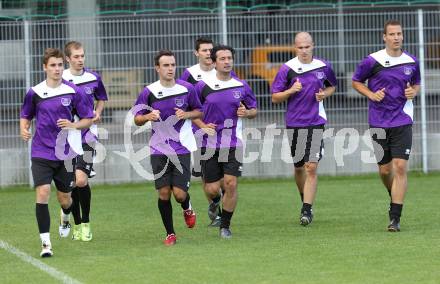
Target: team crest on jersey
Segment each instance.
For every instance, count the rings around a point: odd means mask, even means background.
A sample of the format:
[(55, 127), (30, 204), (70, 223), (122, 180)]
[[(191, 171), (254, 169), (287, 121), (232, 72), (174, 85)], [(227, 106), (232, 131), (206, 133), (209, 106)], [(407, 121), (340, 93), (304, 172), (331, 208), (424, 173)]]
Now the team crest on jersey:
[(183, 98), (176, 98), (175, 101), (176, 106), (178, 107), (182, 107), (184, 105), (185, 101)]
[(316, 77), (320, 80), (322, 80), (325, 76), (324, 72), (320, 71), (319, 71), (315, 73)]
[(71, 103), (71, 99), (69, 98), (61, 98), (61, 104), (64, 106), (69, 106)]
[(233, 91), (233, 96), (236, 100), (237, 99), (241, 98), (241, 91)]
[(412, 73), (412, 68), (408, 67), (405, 66), (404, 69), (404, 74), (407, 75), (411, 75)]
[(89, 87), (85, 87), (84, 90), (86, 94), (91, 95), (93, 93), (93, 89)]

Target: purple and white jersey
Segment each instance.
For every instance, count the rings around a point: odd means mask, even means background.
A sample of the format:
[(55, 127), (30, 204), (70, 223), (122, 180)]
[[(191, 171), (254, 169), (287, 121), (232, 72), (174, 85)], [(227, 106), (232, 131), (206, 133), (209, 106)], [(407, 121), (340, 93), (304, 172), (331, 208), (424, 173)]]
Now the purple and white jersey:
[(285, 119), (286, 127), (303, 127), (321, 125), (326, 123), (327, 119), (323, 102), (316, 101), (316, 94), (320, 89), (324, 89), (328, 87), (337, 85), (337, 81), (334, 73), (329, 63), (321, 59), (313, 58), (312, 62), (308, 64), (304, 64), (299, 61), (297, 56), (281, 66), (272, 84), (271, 93), (277, 93), (290, 89), (298, 78), (303, 88), (297, 93), (293, 94), (288, 98)]
[(420, 73), (418, 60), (411, 54), (404, 52), (398, 57), (393, 57), (388, 55), (385, 48), (368, 56), (359, 64), (351, 80), (363, 83), (368, 80), (367, 86), (373, 93), (385, 87), (385, 96), (383, 100), (379, 102), (369, 100), (369, 124), (373, 127), (380, 127), (385, 128), (396, 127), (413, 123), (413, 102), (405, 97), (404, 91), (407, 87), (407, 82), (411, 85), (420, 85)]
[(232, 78), (227, 81), (221, 81), (215, 76), (199, 82), (195, 87), (203, 107), (202, 109), (204, 114), (203, 122), (207, 124), (211, 123), (216, 124), (216, 136), (210, 136), (204, 135), (200, 146), (210, 148), (217, 148), (242, 147), (242, 119), (237, 116), (237, 110), (242, 102), (248, 109), (252, 109), (257, 108), (257, 104), (255, 96), (247, 83), (243, 80)]
[[(108, 97), (100, 76), (98, 74), (87, 69), (85, 69), (81, 75), (73, 75), (68, 68), (63, 73), (63, 79), (72, 83), (84, 91), (84, 92), (88, 97), (93, 105), (94, 100), (98, 100), (107, 101)], [(82, 129), (82, 143), (92, 143), (97, 141), (97, 127), (94, 123), (89, 129)], [(86, 135), (90, 133), (93, 135)]]
[(29, 120), (36, 118), (36, 130), (32, 141), (31, 154), (31, 158), (40, 158), (57, 161), (69, 159), (83, 153), (81, 142), (81, 131), (77, 130), (62, 130), (57, 125), (57, 120), (62, 119), (74, 120), (74, 114), (81, 118), (93, 118), (93, 105), (82, 90), (77, 87), (73, 84), (63, 80), (61, 85), (56, 88), (52, 88), (48, 87), (45, 81), (29, 89), (25, 97), (22, 107), (20, 117)]
[(192, 84), (180, 80), (176, 80), (176, 84), (170, 88), (164, 87), (157, 81), (145, 87), (136, 100), (134, 115), (143, 115), (147, 114), (153, 110), (160, 110), (160, 120), (151, 122), (152, 126), (152, 134), (149, 145), (152, 155), (163, 155), (186, 154), (197, 149), (196, 142), (192, 131), (191, 120), (179, 120), (175, 114), (175, 107), (184, 111), (201, 110), (202, 106)]
[[(215, 77), (216, 75), (216, 69), (214, 68), (209, 71), (205, 71), (200, 68), (200, 64), (197, 64), (185, 69), (180, 78), (180, 80), (182, 80), (191, 83), (192, 85), (196, 85), (199, 81), (205, 80), (211, 77)], [(234, 71), (231, 71), (231, 76), (234, 78), (238, 78), (238, 77)]]

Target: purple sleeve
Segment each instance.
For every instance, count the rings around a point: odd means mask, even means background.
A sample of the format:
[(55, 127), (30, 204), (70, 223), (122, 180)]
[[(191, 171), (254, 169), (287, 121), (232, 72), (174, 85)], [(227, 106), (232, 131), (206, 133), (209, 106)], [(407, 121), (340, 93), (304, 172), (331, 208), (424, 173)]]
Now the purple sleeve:
[(20, 116), (20, 117), (28, 120), (32, 120), (35, 115), (35, 105), (33, 102), (33, 96), (36, 95), (32, 89), (29, 89), (25, 96), (24, 101), (22, 105)]
[(257, 107), (257, 103), (255, 95), (249, 86), (245, 81), (242, 81), (244, 85), (244, 87), (245, 93), (243, 98), (243, 102), (247, 109), (256, 109)]
[(289, 82), (287, 82), (287, 76), (290, 68), (287, 65), (283, 64), (280, 68), (272, 84), (271, 89), (271, 94), (276, 93), (284, 91), (288, 88)]
[(328, 63), (326, 63), (326, 68), (325, 70), (327, 82), (332, 86), (337, 86), (337, 80), (334, 72), (330, 64)]
[(108, 100), (108, 96), (105, 88), (103, 84), (102, 80), (98, 75), (98, 84), (95, 96), (95, 99), (98, 100), (106, 101)]
[(362, 60), (362, 61), (357, 67), (353, 75), (352, 80), (355, 81), (363, 83), (369, 78), (371, 77), (373, 68), (375, 61), (371, 56), (367, 56), (367, 57)]
[(202, 105), (204, 103), (204, 99), (202, 95), (202, 91), (205, 85), (206, 84), (202, 81), (200, 81), (195, 85), (194, 90), (195, 88), (195, 92), (198, 98)]
[(75, 93), (73, 101), (73, 105), (75, 108), (78, 115), (81, 119), (86, 118), (92, 118), (94, 117), (93, 110), (94, 106), (93, 105), (93, 100), (88, 98), (90, 98), (90, 96), (86, 95), (82, 89), (75, 86)]
[(420, 61), (416, 60), (416, 66), (415, 73), (412, 78), (411, 83), (413, 85), (420, 85), (421, 83), (420, 67), (419, 62)]
[(202, 108), (201, 103), (199, 97), (196, 92), (194, 87), (190, 86), (192, 87), (188, 87), (188, 97), (189, 109), (192, 110), (201, 110)]
[(151, 111), (144, 106), (148, 106), (148, 97), (150, 93), (148, 89), (149, 88), (144, 88), (144, 89), (139, 95), (134, 105), (133, 114), (135, 116), (140, 115), (144, 115), (149, 113)]
[(190, 74), (187, 68), (186, 67), (184, 71), (181, 75), (179, 79), (183, 81), (188, 82), (190, 75)]

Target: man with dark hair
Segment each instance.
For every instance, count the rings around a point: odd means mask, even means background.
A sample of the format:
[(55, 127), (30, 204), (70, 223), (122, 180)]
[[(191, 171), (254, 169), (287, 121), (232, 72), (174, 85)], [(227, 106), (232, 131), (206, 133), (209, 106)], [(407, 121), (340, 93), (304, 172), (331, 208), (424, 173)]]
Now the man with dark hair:
[(215, 76), (215, 71), (213, 63), (210, 56), (211, 50), (213, 47), (213, 42), (210, 38), (199, 37), (195, 42), (195, 46), (194, 55), (198, 58), (198, 63), (190, 67), (185, 69), (180, 78), (181, 80), (186, 81), (194, 85), (199, 81), (209, 76)]
[[(24, 141), (28, 141), (32, 136), (30, 129), (32, 119), (36, 116), (36, 128), (32, 142), (31, 153), (32, 164), (31, 168), (36, 192), (36, 215), (42, 246), (41, 257), (49, 257), (53, 255), (50, 237), (50, 216), (48, 206), (52, 180), (57, 188), (57, 198), (65, 215), (70, 214), (72, 201), (71, 192), (74, 185), (73, 162), (77, 155), (82, 153), (81, 142), (81, 133), (78, 129), (88, 128), (92, 124), (93, 106), (82, 91), (74, 85), (61, 79), (64, 66), (64, 55), (60, 50), (49, 48), (44, 51), (43, 68), (46, 74), (46, 80), (28, 90), (23, 103), (20, 116), (20, 135)], [(69, 222), (63, 222), (63, 230), (68, 231), (70, 227)], [(74, 114), (78, 115), (80, 120), (74, 122)]]
[(291, 141), (291, 152), (294, 162), (294, 170), (295, 180), (301, 197), (302, 207), (300, 214), (300, 224), (306, 226), (312, 222), (313, 218), (312, 207), (316, 194), (318, 177), (317, 173), (318, 163), (322, 157), (323, 147), (323, 137), (324, 127), (327, 120), (324, 108), (323, 100), (335, 93), (335, 87), (337, 83), (335, 75), (329, 63), (313, 56), (314, 43), (310, 34), (306, 32), (298, 32), (295, 37), (295, 51), (297, 56), (284, 64), (278, 72), (272, 85), (272, 103), (279, 103), (287, 101), (285, 120)]
[[(353, 76), (352, 81), (353, 88), (369, 99), (369, 118), (370, 132), (373, 142), (374, 150), (378, 165), (380, 177), (388, 192), (390, 197), (389, 217), (390, 221), (387, 230), (391, 232), (400, 232), (400, 219), (407, 187), (407, 167), (412, 145), (413, 99), (420, 90), (420, 76), (419, 63), (416, 57), (402, 50), (403, 35), (401, 23), (395, 19), (384, 23), (383, 40), (386, 48), (369, 55), (359, 64)], [(368, 80), (367, 86), (364, 84)]]
[(171, 197), (171, 192), (181, 205), (185, 222), (188, 228), (193, 228), (196, 223), (196, 215), (191, 205), (188, 190), (190, 185), (191, 169), (190, 153), (196, 149), (195, 141), (191, 126), (191, 119), (202, 117), (200, 102), (192, 85), (180, 80), (175, 80), (176, 63), (174, 54), (167, 50), (162, 50), (154, 57), (155, 68), (159, 76), (159, 80), (147, 86), (140, 94), (135, 104), (133, 112), (135, 116), (134, 121), (136, 125), (141, 126), (151, 121), (153, 132), (149, 142), (151, 154), (151, 161), (155, 182), (155, 186), (159, 196), (158, 201), (158, 206), (167, 235), (164, 244), (170, 246), (176, 244), (176, 237), (173, 225)]
[[(213, 47), (213, 41), (210, 39), (205, 37), (201, 37), (195, 40), (195, 46), (194, 55), (198, 58), (198, 63), (190, 67), (185, 69), (180, 78), (181, 80), (186, 81), (194, 85), (198, 82), (214, 76), (216, 75), (216, 71), (210, 55)], [(221, 198), (217, 200), (211, 200), (206, 190), (204, 181), (202, 177), (202, 187), (209, 204), (208, 211), (208, 215), (211, 220), (210, 226), (216, 227), (220, 226), (221, 214), (220, 204)], [(201, 129), (208, 135), (214, 135), (214, 127), (212, 124), (204, 125), (201, 119), (193, 119), (194, 128), (194, 133)], [(192, 170), (192, 175), (195, 177), (201, 177), (200, 157), (201, 151), (199, 146), (198, 150), (194, 152), (194, 166)], [(235, 72), (232, 76), (236, 77)]]
[(216, 133), (212, 136), (203, 135), (201, 140), (202, 154), (201, 163), (202, 177), (205, 182), (205, 190), (211, 200), (219, 200), (215, 205), (219, 206), (221, 193), (220, 188), (222, 178), (224, 184), (223, 207), (220, 228), (220, 236), (227, 239), (231, 238), (230, 222), (237, 203), (237, 178), (241, 176), (242, 166), (243, 144), (241, 140), (242, 118), (254, 118), (257, 113), (257, 105), (255, 96), (249, 86), (245, 81), (233, 78), (231, 74), (233, 66), (235, 52), (230, 46), (220, 45), (213, 48), (211, 52), (211, 57), (216, 69), (216, 76), (207, 78), (197, 83), (196, 90), (202, 103), (204, 116), (201, 127), (205, 129), (209, 124)]
[[(93, 160), (95, 156), (95, 147), (98, 135), (96, 123), (100, 122), (105, 103), (108, 99), (107, 94), (100, 76), (96, 73), (84, 67), (85, 55), (84, 49), (81, 43), (72, 40), (65, 45), (65, 52), (66, 60), (69, 64), (69, 69), (63, 71), (63, 79), (74, 84), (84, 91), (93, 106), (95, 99), (96, 103), (94, 112), (93, 123), (91, 127), (82, 130), (82, 147), (85, 154), (77, 156), (75, 175), (76, 186), (72, 192), (72, 199), (73, 203), (72, 210), (72, 214), (74, 218), (74, 223), (72, 236), (72, 240), (92, 241), (92, 234), (90, 224), (91, 190), (87, 179), (94, 176), (93, 165)], [(60, 233), (61, 237), (67, 237), (68, 235)], [(68, 219), (68, 216), (64, 216), (61, 212), (62, 218)]]

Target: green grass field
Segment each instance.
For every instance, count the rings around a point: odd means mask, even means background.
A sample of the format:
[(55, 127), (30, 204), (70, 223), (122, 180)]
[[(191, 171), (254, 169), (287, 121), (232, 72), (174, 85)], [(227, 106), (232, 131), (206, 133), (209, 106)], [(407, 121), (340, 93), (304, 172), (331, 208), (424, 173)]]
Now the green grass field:
[[(50, 203), (52, 222), (51, 228), (54, 257), (41, 261), (83, 283), (440, 283), (440, 228), (439, 223), (440, 175), (430, 175), (412, 174), (409, 179), (409, 190), (404, 208), (400, 233), (387, 233), (386, 228), (388, 223), (387, 208), (389, 203), (388, 196), (377, 176), (335, 177), (320, 177), (317, 200), (314, 206), (315, 219), (309, 227), (301, 227), (298, 222), (300, 203), (293, 179), (261, 180), (241, 180), (239, 186), (239, 202), (232, 221), (233, 240), (220, 240), (217, 228), (208, 228), (207, 205), (199, 184), (195, 182), (191, 189), (193, 206), (198, 214), (198, 223), (194, 229), (187, 229), (184, 224), (180, 206), (173, 201), (175, 228), (179, 242), (173, 247), (165, 247), (162, 243), (165, 234), (158, 210), (156, 193), (151, 184), (135, 185), (101, 186), (92, 188), (92, 226), (94, 237), (91, 243), (77, 242), (58, 238), (57, 233), (59, 208), (54, 193)], [(0, 189), (0, 239), (39, 260), (40, 242), (35, 218), (34, 192), (25, 188)], [(0, 283), (57, 283), (57, 280), (5, 250), (0, 249)]]

